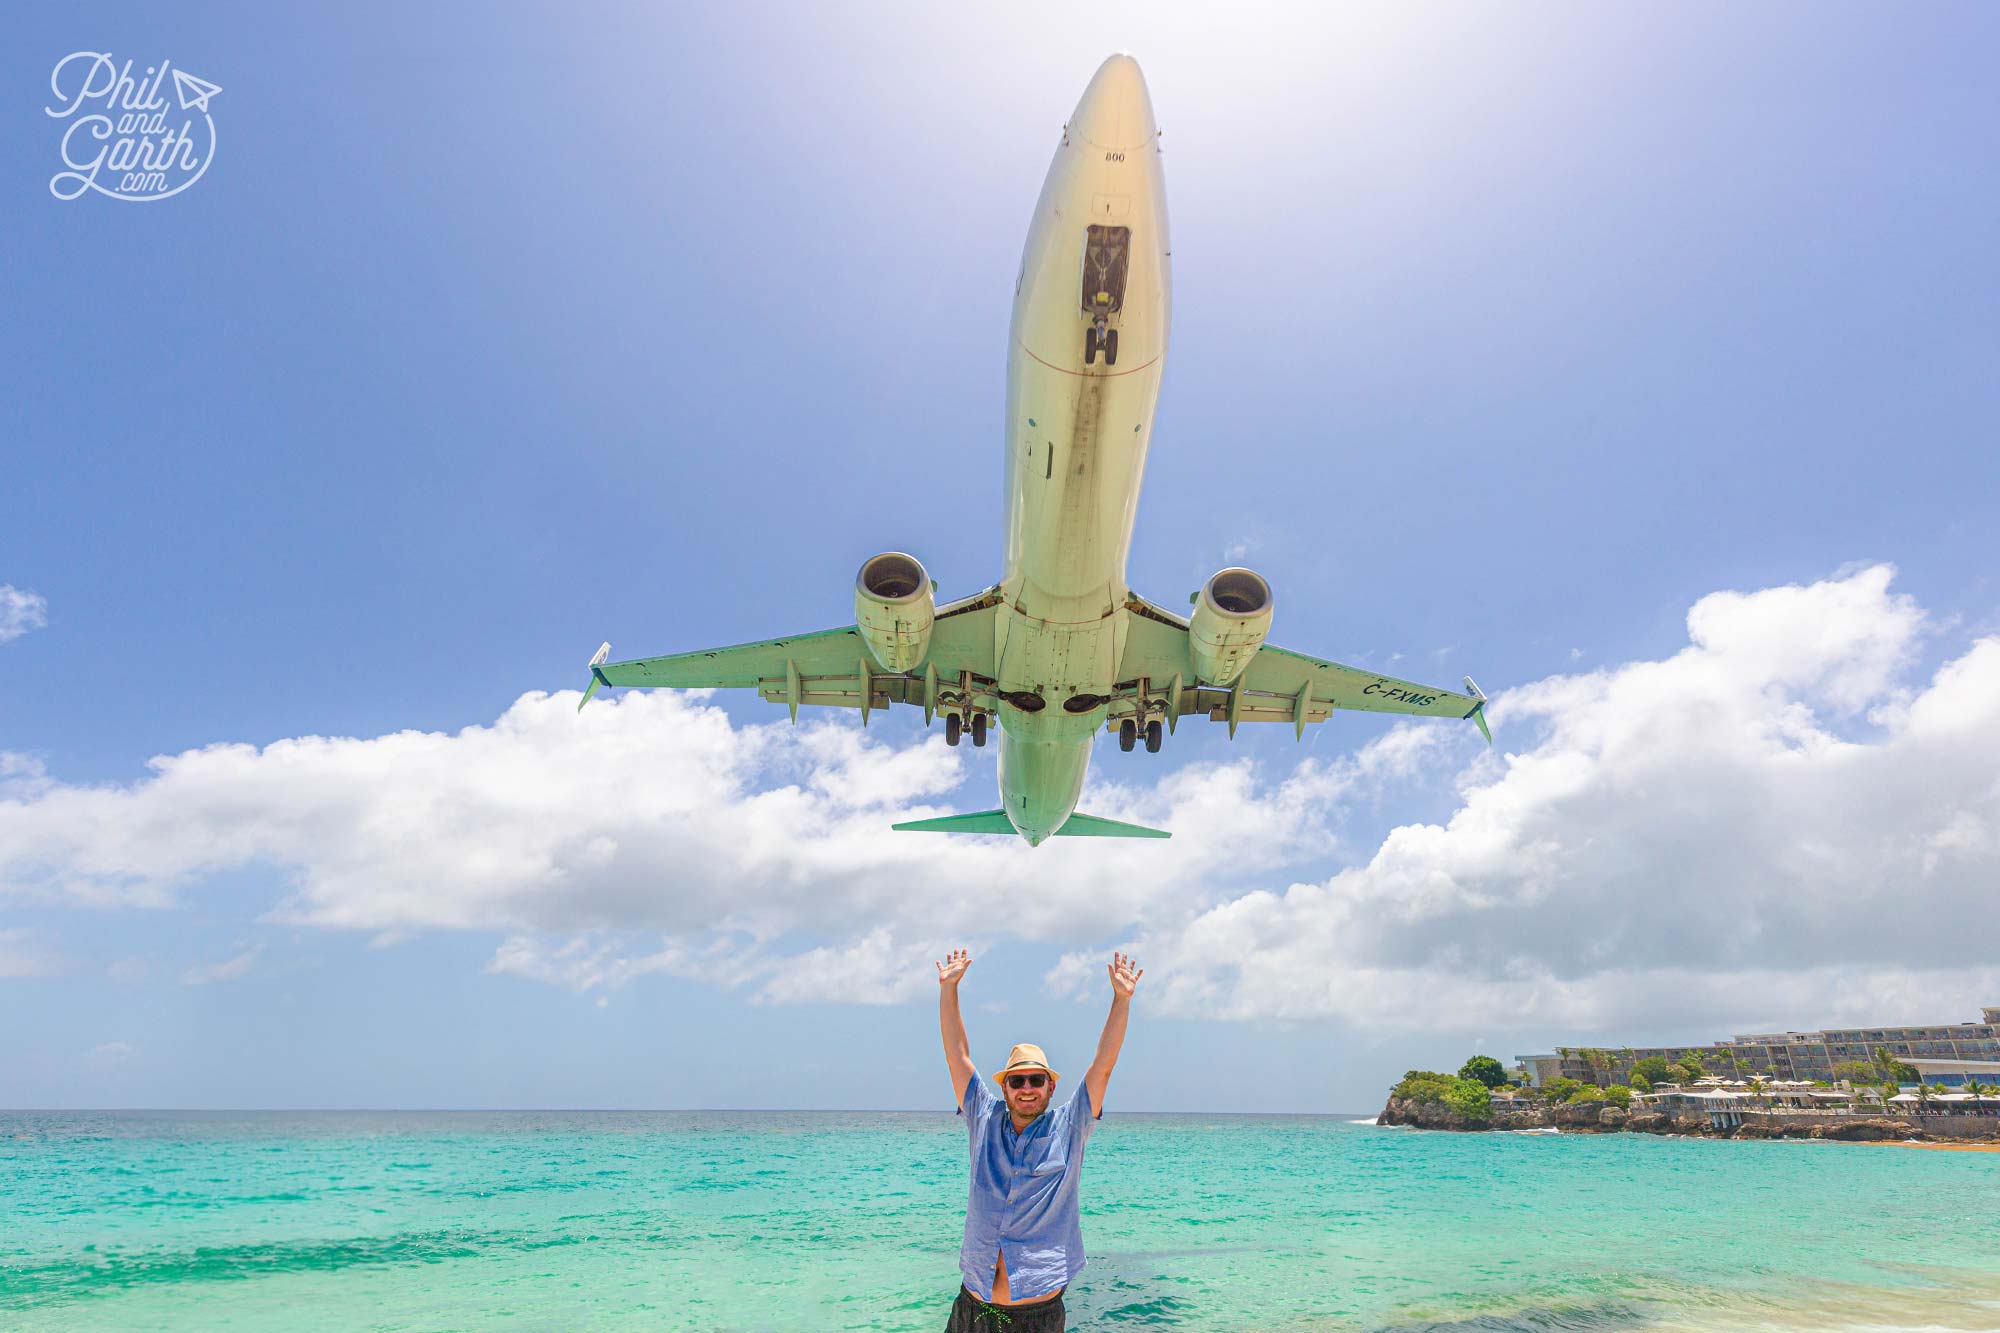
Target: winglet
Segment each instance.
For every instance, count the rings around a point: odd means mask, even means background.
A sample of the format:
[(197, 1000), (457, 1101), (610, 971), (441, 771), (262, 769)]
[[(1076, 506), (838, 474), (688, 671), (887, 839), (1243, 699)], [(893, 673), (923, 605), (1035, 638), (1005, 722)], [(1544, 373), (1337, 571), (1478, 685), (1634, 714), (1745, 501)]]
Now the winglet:
[(577, 711), (581, 711), (601, 685), (605, 683), (604, 678), (597, 668), (607, 660), (610, 654), (610, 645), (607, 640), (601, 645), (588, 664), (592, 674), (592, 678), (577, 706)]
[(1488, 698), (1469, 676), (1464, 676), (1463, 681), (1468, 693), (1477, 700), (1474, 708), (1467, 716), (1475, 722), (1490, 747), (1493, 743), (1491, 733), (1483, 710)]

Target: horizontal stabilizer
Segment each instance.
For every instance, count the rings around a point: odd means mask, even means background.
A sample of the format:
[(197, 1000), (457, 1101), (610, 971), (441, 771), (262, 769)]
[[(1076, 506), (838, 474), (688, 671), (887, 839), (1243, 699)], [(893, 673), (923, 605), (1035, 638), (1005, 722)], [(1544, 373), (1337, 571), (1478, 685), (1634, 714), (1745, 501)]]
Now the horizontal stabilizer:
[[(898, 823), (891, 827), (898, 831), (1015, 835), (1016, 831), (1003, 810), (992, 810)], [(1162, 839), (1171, 837), (1170, 832), (1078, 813), (1072, 815), (1056, 832), (1056, 836), (1122, 837)]]
[(1078, 813), (1072, 815), (1056, 832), (1056, 836), (1119, 837), (1164, 839), (1172, 837), (1171, 832)]
[(892, 826), (895, 831), (908, 831), (1015, 835), (1016, 831), (1003, 810), (995, 810), (955, 815), (899, 823)]

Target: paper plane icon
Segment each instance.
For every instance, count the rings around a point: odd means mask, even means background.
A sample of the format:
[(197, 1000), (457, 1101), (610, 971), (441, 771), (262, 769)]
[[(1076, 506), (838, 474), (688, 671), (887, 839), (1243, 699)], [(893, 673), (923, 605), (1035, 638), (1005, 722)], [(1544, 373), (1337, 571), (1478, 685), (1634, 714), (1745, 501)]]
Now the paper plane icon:
[(221, 91), (219, 86), (191, 75), (175, 67), (173, 74), (181, 107), (207, 112), (209, 99)]

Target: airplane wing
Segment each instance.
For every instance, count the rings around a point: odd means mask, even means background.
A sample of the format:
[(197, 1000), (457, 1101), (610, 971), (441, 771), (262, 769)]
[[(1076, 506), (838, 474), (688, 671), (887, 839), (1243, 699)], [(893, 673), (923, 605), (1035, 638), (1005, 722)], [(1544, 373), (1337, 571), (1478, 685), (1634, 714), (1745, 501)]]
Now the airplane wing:
[(1115, 701), (1107, 725), (1139, 712), (1139, 694), (1146, 693), (1157, 715), (1163, 703), (1169, 726), (1180, 717), (1199, 713), (1228, 724), (1232, 735), (1240, 722), (1267, 721), (1290, 722), (1301, 739), (1306, 724), (1325, 721), (1340, 709), (1471, 719), (1491, 741), (1483, 710), (1486, 698), (1467, 677), (1467, 694), (1428, 686), (1317, 658), (1267, 644), (1256, 653), (1232, 688), (1196, 684), (1186, 621), (1134, 595), (1128, 602), (1128, 637), (1119, 672), (1120, 681), (1133, 683), (1122, 708)]
[(927, 720), (940, 705), (984, 704), (989, 712), (994, 702), (994, 616), (1000, 600), (995, 590), (940, 607), (936, 613), (928, 653), (921, 672), (889, 673), (875, 665), (857, 629), (849, 626), (764, 641), (657, 657), (609, 663), (607, 644), (591, 662), (592, 678), (578, 709), (602, 686), (697, 688), (755, 688), (765, 700), (787, 704), (794, 722), (801, 706), (860, 707), (864, 724), (870, 711), (899, 702), (924, 706)]

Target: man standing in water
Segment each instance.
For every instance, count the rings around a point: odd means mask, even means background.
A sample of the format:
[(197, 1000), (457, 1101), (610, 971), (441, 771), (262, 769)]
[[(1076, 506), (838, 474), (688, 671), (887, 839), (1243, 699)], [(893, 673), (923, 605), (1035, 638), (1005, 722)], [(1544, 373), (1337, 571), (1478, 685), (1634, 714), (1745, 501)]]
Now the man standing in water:
[(964, 949), (938, 963), (941, 1033), (954, 1090), (970, 1131), (971, 1182), (960, 1262), (963, 1283), (945, 1333), (1060, 1333), (1066, 1323), (1062, 1293), (1085, 1264), (1079, 1217), (1081, 1167), (1086, 1139), (1102, 1110), (1104, 1095), (1125, 1035), (1133, 992), (1143, 971), (1121, 953), (1107, 966), (1114, 998), (1094, 1059), (1084, 1075), (1082, 1087), (1058, 1110), (1048, 1113), (1057, 1078), (1039, 1045), (1017, 1044), (996, 1079), (1003, 1089), (1004, 1102), (985, 1086), (972, 1062), (958, 999), (959, 983), (972, 960)]

